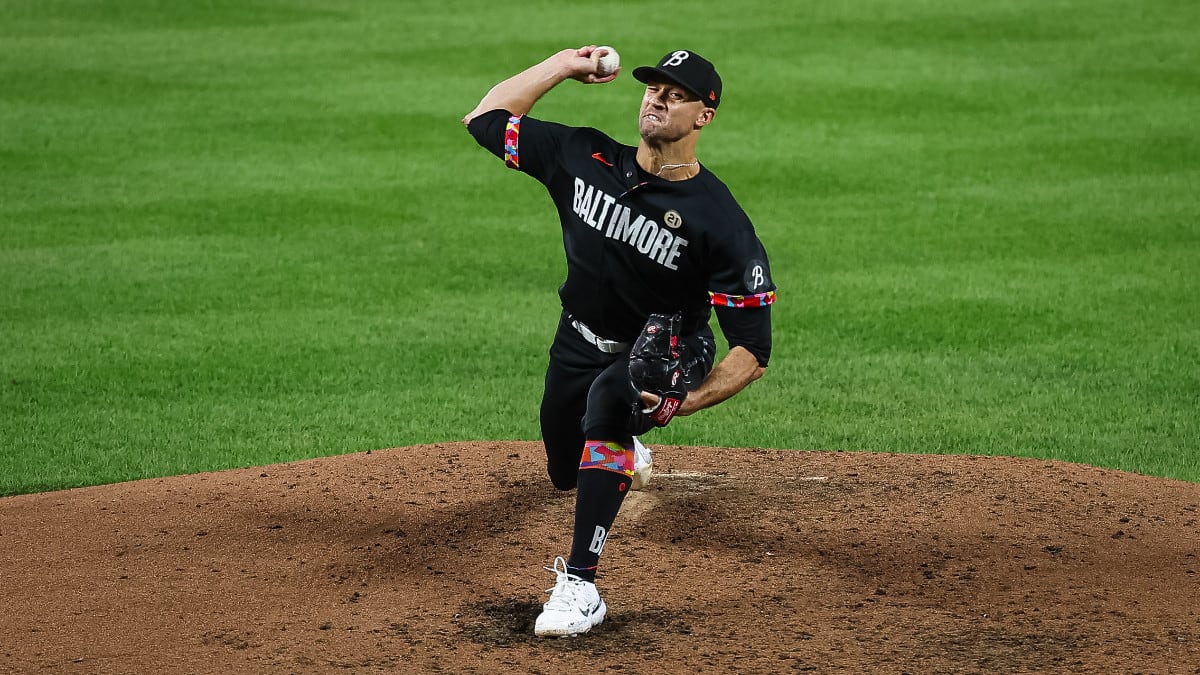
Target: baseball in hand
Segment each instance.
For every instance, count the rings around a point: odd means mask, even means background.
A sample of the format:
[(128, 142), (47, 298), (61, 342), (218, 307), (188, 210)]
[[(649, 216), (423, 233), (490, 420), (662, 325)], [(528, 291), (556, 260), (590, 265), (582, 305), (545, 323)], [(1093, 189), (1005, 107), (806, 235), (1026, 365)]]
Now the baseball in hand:
[(606, 77), (614, 72), (618, 69), (620, 61), (618, 52), (613, 48), (609, 46), (600, 46), (593, 51), (592, 56), (597, 62), (596, 77)]

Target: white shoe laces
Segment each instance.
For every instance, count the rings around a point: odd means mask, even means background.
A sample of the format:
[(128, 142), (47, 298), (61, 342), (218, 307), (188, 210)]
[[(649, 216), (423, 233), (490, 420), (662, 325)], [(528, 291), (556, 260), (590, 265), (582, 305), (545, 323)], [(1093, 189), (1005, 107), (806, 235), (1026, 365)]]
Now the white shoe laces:
[(554, 586), (545, 590), (551, 594), (549, 600), (545, 603), (544, 608), (553, 609), (572, 609), (576, 607), (576, 602), (587, 581), (567, 571), (567, 564), (564, 558), (560, 556), (555, 559), (553, 568), (544, 566), (544, 570), (556, 573), (556, 581)]

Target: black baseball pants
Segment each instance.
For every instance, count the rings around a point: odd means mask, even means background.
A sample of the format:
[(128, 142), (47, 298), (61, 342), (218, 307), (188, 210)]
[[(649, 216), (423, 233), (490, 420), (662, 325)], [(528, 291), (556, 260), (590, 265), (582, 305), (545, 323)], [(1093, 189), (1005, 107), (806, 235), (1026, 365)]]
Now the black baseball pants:
[[(562, 491), (575, 488), (584, 441), (589, 439), (632, 443), (632, 437), (650, 430), (632, 428), (631, 414), (638, 399), (628, 373), (628, 350), (618, 354), (605, 353), (585, 339), (571, 324), (568, 313), (564, 311), (551, 346), (540, 415), (543, 442), (546, 448), (548, 473), (553, 484)], [(697, 388), (712, 368), (715, 355), (715, 341), (711, 330), (706, 327), (701, 333), (680, 338), (681, 364), (687, 389)]]

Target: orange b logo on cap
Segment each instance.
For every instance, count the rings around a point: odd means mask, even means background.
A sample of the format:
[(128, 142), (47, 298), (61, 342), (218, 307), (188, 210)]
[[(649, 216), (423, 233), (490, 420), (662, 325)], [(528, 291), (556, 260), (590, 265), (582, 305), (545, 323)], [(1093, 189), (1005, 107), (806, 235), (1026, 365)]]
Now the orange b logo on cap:
[(714, 101), (716, 100), (716, 96), (715, 91), (710, 90), (708, 97), (710, 101)]

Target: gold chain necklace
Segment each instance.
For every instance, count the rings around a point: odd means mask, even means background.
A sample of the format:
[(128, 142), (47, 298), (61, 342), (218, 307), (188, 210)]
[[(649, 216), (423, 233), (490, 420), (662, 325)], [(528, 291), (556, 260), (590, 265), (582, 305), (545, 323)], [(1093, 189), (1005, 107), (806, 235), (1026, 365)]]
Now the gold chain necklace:
[(698, 166), (698, 160), (690, 163), (674, 164), (667, 164), (661, 165), (660, 169), (654, 176), (660, 176), (663, 171), (670, 169), (677, 169), (681, 168)]

